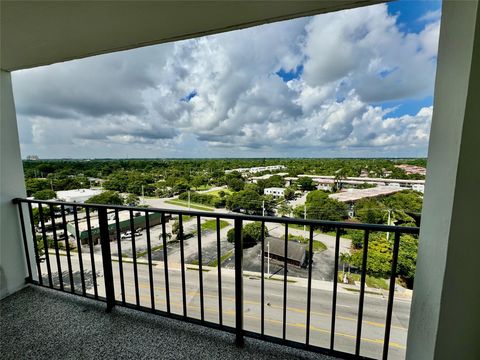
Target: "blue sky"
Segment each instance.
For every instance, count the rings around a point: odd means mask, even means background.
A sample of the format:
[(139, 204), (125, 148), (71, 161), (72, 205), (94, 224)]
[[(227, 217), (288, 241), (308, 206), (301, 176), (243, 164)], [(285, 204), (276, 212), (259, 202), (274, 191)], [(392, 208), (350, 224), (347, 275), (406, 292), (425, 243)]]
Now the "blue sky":
[(441, 3), (437, 1), (398, 1), (361, 8), (271, 24), (200, 38), (93, 57), (14, 73), (13, 79), (22, 155), (37, 154), (42, 158), (169, 157), (426, 157), (432, 109)]

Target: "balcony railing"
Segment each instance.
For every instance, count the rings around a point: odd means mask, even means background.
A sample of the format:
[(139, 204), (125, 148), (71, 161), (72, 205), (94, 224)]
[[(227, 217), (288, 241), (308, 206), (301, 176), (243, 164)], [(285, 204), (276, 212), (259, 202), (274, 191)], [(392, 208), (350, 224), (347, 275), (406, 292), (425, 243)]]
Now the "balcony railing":
[[(181, 210), (70, 203), (64, 202), (15, 199), (18, 208), (30, 283), (106, 302), (107, 311), (118, 305), (215, 328), (236, 334), (236, 344), (241, 346), (246, 336), (344, 358), (388, 358), (390, 347), (395, 346), (392, 358), (403, 357), (406, 328), (394, 325), (396, 340), (391, 342), (391, 338), (398, 256), (402, 234), (418, 234), (418, 228), (245, 215)], [(373, 232), (392, 233), (391, 250), (391, 269), (386, 302), (370, 296), (366, 286), (369, 235)], [(338, 280), (342, 232), (346, 230), (359, 230), (364, 232), (362, 262), (359, 288), (350, 288), (350, 293), (339, 288)], [(334, 231), (330, 250), (333, 254), (333, 278), (324, 282), (314, 279), (314, 248), (316, 229), (322, 227)], [(307, 229), (306, 258), (303, 268), (292, 264), (288, 254), (290, 231), (302, 232), (302, 227)], [(243, 225), (252, 222), (261, 222), (260, 259), (251, 249), (244, 251), (242, 237)], [(264, 235), (268, 223), (284, 234), (283, 258), (270, 256), (269, 241)], [(166, 227), (172, 216), (177, 217), (177, 239), (170, 238)], [(229, 227), (234, 229), (234, 243), (227, 242), (225, 230)], [(352, 307), (352, 300), (357, 304), (354, 316), (342, 313)], [(276, 274), (270, 275), (270, 257), (279, 270)], [(249, 269), (244, 270), (244, 254), (248, 252)], [(208, 231), (201, 227), (204, 219), (210, 219)], [(363, 325), (368, 326), (368, 334), (364, 336)], [(408, 305), (403, 315), (408, 319)], [(383, 316), (384, 321), (371, 321)], [(187, 227), (194, 227), (189, 235)]]

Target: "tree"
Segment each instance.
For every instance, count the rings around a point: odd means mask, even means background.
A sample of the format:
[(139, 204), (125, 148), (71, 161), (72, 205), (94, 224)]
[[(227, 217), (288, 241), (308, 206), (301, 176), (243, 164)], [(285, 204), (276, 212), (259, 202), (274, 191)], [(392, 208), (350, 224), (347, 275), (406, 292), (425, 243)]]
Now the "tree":
[(278, 204), (277, 211), (278, 215), (283, 216), (289, 216), (292, 212), (293, 210), (292, 206), (288, 205), (288, 204), (284, 202), (279, 205)]
[(388, 214), (387, 210), (384, 204), (377, 200), (372, 198), (365, 198), (357, 201), (355, 205), (355, 214), (358, 219), (363, 223), (376, 224), (380, 224), (384, 223), (385, 214)]
[[(386, 278), (390, 276), (392, 253), (391, 243), (388, 241), (383, 239), (379, 240), (375, 240), (372, 238), (368, 245), (367, 264), (367, 274), (376, 277)], [(360, 269), (363, 264), (363, 250), (357, 250), (352, 253), (351, 261), (353, 265)]]
[[(262, 235), (262, 222), (254, 222), (246, 225), (242, 228), (242, 232), (243, 244), (244, 248), (248, 248), (254, 246), (261, 241)], [(235, 229), (233, 228), (227, 232), (227, 241), (231, 242), (235, 242)], [(263, 235), (265, 239), (265, 237), (270, 236), (267, 228), (265, 225)]]
[(243, 209), (248, 212), (255, 213), (261, 213), (262, 209), (262, 204), (263, 198), (256, 192), (252, 190), (243, 190), (230, 195), (227, 199), (226, 204), (227, 208), (231, 210), (236, 209)]
[(342, 180), (346, 179), (347, 175), (347, 171), (342, 168), (335, 172), (334, 183), (334, 190), (335, 192), (341, 190), (343, 186), (343, 184)]
[(399, 276), (403, 277), (406, 281), (409, 288), (413, 288), (413, 281), (415, 273), (416, 266), (416, 262), (418, 250), (418, 240), (416, 237), (409, 235), (402, 235), (400, 239), (400, 243), (398, 261), (398, 266), (397, 271)]
[(227, 187), (233, 191), (240, 191), (244, 189), (245, 183), (243, 179), (236, 178), (232, 178), (227, 181)]
[[(176, 239), (179, 240), (180, 238), (180, 225), (178, 220), (175, 220), (172, 226), (172, 234), (175, 235)], [(183, 233), (183, 228), (182, 231)]]
[(93, 196), (86, 201), (85, 202), (85, 203), (92, 204), (97, 204), (118, 205), (123, 205), (124, 202), (123, 199), (117, 192), (113, 191), (105, 191), (100, 194)]
[[(36, 241), (37, 245), (38, 255), (41, 256), (45, 254), (45, 245), (44, 240), (42, 235), (36, 235)], [(47, 245), (49, 249), (53, 249), (55, 245), (54, 246), (54, 241), (52, 237), (48, 236), (46, 236), (47, 241)]]
[(39, 191), (44, 190), (51, 189), (51, 185), (49, 180), (44, 179), (40, 179), (32, 178), (30, 179), (26, 179), (25, 186), (26, 184), (27, 195), (30, 196)]
[(298, 187), (303, 191), (310, 191), (315, 189), (315, 185), (313, 181), (310, 177), (300, 177), (297, 182)]
[(315, 190), (313, 191), (312, 191), (307, 194), (306, 201), (307, 204), (320, 203), (324, 201), (328, 198), (328, 194), (325, 192), (321, 190)]
[(45, 189), (47, 190), (42, 190), (38, 191), (33, 194), (33, 197), (38, 200), (47, 200), (54, 199), (56, 196), (56, 192), (49, 189)]
[(295, 199), (295, 190), (290, 187), (287, 187), (284, 192), (284, 196), (285, 200), (289, 201)]
[(134, 194), (128, 194), (125, 199), (125, 204), (126, 204), (130, 206), (137, 206), (140, 202), (140, 200), (138, 196)]

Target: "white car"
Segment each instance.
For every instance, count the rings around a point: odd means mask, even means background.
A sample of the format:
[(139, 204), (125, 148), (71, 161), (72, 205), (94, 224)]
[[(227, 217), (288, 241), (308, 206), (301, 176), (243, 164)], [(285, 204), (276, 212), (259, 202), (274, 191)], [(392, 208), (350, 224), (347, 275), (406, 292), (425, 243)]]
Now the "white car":
[[(126, 232), (121, 234), (120, 238), (123, 240), (123, 239), (127, 239), (132, 237), (132, 232), (130, 231), (126, 231)], [(134, 234), (136, 236), (134, 237), (142, 236), (142, 233), (137, 230)]]

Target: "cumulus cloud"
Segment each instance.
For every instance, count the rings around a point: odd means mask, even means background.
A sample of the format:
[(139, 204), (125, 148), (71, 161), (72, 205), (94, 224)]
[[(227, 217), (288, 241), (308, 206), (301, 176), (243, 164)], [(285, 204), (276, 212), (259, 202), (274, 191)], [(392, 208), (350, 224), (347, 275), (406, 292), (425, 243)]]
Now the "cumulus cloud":
[[(14, 73), (13, 77), (22, 146), (28, 152), (39, 152), (49, 157), (82, 156), (123, 156), (126, 152), (146, 156), (198, 156), (204, 154), (215, 156), (230, 154), (227, 149), (242, 149), (246, 155), (321, 155), (318, 151), (346, 151), (353, 156), (361, 149), (369, 149), (378, 155), (383, 151), (400, 154), (403, 149), (418, 149), (418, 154), (425, 155), (432, 108), (427, 106), (417, 113), (394, 117), (385, 102), (422, 98), (433, 93), (439, 26), (438, 17), (426, 13), (424, 29), (417, 33), (407, 33), (398, 26), (396, 16), (388, 14), (387, 5), (379, 5), (273, 24), (196, 39), (106, 55)], [(54, 143), (62, 146), (64, 153), (50, 152)], [(294, 74), (289, 80), (279, 74)]]

